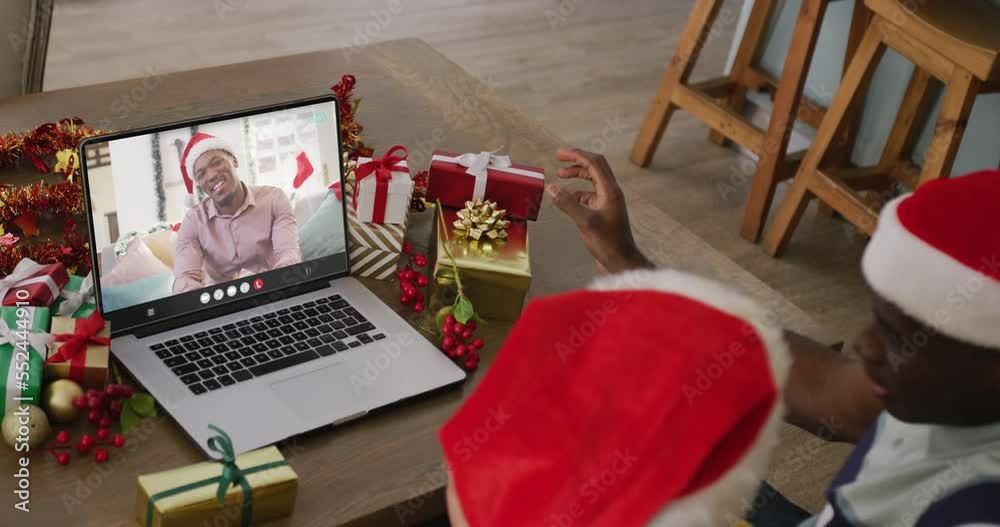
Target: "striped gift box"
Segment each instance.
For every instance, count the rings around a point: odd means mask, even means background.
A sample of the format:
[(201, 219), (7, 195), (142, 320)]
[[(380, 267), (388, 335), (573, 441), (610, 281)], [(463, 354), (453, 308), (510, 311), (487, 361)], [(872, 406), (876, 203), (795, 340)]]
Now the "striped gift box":
[(348, 207), (348, 231), (349, 253), (352, 275), (383, 280), (389, 280), (393, 278), (401, 255), (409, 214), (402, 224), (376, 224), (359, 221), (352, 207)]

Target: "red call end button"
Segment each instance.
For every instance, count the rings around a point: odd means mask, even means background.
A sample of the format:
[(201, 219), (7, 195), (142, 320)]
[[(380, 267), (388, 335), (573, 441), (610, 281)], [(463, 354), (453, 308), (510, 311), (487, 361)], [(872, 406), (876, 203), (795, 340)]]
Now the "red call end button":
[(264, 284), (263, 280), (260, 278), (258, 278), (253, 281), (253, 287), (257, 290), (259, 290), (263, 288)]

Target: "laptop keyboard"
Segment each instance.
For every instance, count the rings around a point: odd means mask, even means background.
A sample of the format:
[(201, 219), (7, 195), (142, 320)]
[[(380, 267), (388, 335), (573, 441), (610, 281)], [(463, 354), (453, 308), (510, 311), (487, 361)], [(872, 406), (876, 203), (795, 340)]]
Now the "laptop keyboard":
[(196, 395), (216, 390), (368, 343), (386, 338), (374, 325), (338, 294), (257, 316), (155, 344), (149, 346), (166, 366)]

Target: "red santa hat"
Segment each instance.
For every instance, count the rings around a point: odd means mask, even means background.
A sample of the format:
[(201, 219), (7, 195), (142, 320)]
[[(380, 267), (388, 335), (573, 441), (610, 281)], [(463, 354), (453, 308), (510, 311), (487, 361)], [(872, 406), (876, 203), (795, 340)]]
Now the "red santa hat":
[(480, 385), (440, 432), (440, 440), (455, 483), (454, 490), (470, 526), (651, 525), (721, 525), (740, 517), (743, 507), (765, 477), (770, 450), (776, 444), (784, 413), (781, 395), (790, 361), (781, 329), (765, 324), (766, 312), (751, 301), (710, 280), (671, 270), (640, 271), (601, 278), (589, 290), (534, 300), (525, 309)]
[(235, 158), (235, 148), (226, 140), (206, 133), (198, 132), (188, 142), (181, 156), (181, 172), (187, 190), (189, 194), (193, 194), (194, 188), (193, 178), (194, 174), (194, 164), (201, 155), (212, 150), (224, 150)]
[(863, 255), (862, 268), (867, 282), (874, 291), (900, 308), (903, 312), (953, 338), (976, 345), (1000, 350), (1000, 257), (1000, 231), (997, 214), (1000, 197), (1000, 171), (989, 170), (958, 177), (927, 182), (912, 193), (892, 200), (884, 206), (876, 229)]

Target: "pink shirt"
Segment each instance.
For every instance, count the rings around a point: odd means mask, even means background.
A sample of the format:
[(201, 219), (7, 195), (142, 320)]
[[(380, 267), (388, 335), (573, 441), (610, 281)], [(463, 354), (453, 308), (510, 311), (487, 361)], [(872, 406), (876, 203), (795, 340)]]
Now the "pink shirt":
[(219, 214), (211, 198), (207, 198), (187, 212), (178, 233), (174, 259), (174, 293), (189, 291), (210, 285), (235, 279), (244, 271), (253, 274), (302, 262), (297, 223), (288, 198), (280, 188), (268, 186), (249, 187), (244, 184), (246, 199), (243, 205), (232, 215)]

